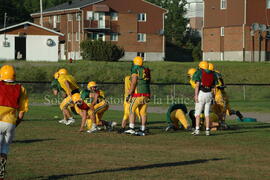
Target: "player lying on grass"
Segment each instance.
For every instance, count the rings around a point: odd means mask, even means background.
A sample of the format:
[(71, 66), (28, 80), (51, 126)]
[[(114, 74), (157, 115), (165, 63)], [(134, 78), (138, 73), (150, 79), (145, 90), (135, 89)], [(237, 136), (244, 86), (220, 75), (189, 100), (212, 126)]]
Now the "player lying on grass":
[(1, 78), (0, 85), (0, 157), (0, 179), (4, 179), (6, 170), (7, 157), (9, 150), (9, 146), (12, 142), (13, 138), (15, 134), (15, 128), (20, 124), (24, 117), (24, 113), (28, 111), (28, 99), (27, 94), (25, 88), (21, 85), (15, 83), (15, 71), (13, 66), (8, 65), (4, 65), (0, 70), (0, 80)]
[[(128, 96), (128, 93), (130, 89), (131, 82), (130, 78), (131, 78), (130, 76), (126, 76), (124, 79), (124, 87), (125, 85), (124, 94), (124, 103), (123, 105), (124, 109), (124, 113), (121, 125), (121, 127), (118, 131), (118, 133), (123, 133), (125, 130), (127, 123), (129, 119), (130, 111), (129, 112), (130, 104), (127, 100), (126, 102), (126, 100)], [(138, 108), (135, 110), (136, 116), (135, 118), (139, 118), (140, 121), (139, 109)]]
[(164, 130), (167, 131), (168, 131), (172, 129), (175, 130), (179, 130), (181, 125), (184, 129), (189, 130), (191, 130), (189, 123), (186, 118), (187, 109), (185, 105), (183, 104), (173, 104), (171, 105), (170, 105), (166, 114), (166, 122), (168, 123), (168, 127)]

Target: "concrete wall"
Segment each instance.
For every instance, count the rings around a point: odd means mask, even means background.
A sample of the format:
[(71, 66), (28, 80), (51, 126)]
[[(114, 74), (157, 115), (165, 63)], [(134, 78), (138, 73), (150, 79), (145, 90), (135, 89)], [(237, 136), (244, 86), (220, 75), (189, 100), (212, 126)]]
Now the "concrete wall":
[[(26, 38), (26, 60), (35, 61), (58, 61), (58, 36), (34, 35), (27, 35)], [(7, 41), (10, 42), (10, 47), (3, 47), (4, 36), (2, 33), (0, 36), (0, 60), (14, 60), (15, 58), (15, 37), (18, 37), (18, 35), (7, 35)], [(51, 38), (54, 42), (53, 46), (48, 46), (47, 44), (47, 40)]]
[[(224, 61), (237, 61), (242, 62), (243, 60), (243, 51), (225, 51), (223, 57), (224, 55)], [(204, 52), (203, 55), (203, 60), (212, 61), (221, 61), (221, 52)], [(245, 61), (250, 62), (252, 61), (252, 51), (246, 51), (245, 54)], [(259, 51), (254, 51), (254, 60), (255, 62), (259, 62)], [(267, 61), (266, 60), (266, 53), (265, 51), (261, 51), (261, 62)]]
[[(164, 61), (165, 55), (165, 53), (164, 53), (148, 52), (146, 53), (145, 54), (145, 59), (143, 60), (148, 61)], [(137, 52), (125, 52), (125, 56), (119, 60), (124, 61), (132, 61), (134, 58), (135, 57), (137, 56)]]

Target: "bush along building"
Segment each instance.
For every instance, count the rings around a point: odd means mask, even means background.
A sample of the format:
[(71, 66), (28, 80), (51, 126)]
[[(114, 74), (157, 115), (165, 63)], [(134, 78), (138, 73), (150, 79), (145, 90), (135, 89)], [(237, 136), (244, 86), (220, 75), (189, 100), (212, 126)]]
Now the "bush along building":
[(250, 0), (204, 0), (204, 21), (202, 45), (203, 55), (203, 60), (214, 60), (245, 61), (269, 61), (270, 59), (269, 29), (268, 29), (270, 17), (270, 0), (262, 0), (258, 1)]
[(82, 59), (80, 45), (82, 41), (89, 39), (95, 40), (110, 41), (114, 43), (125, 50), (125, 55), (121, 60), (131, 60), (136, 56), (140, 56), (144, 57), (146, 61), (162, 61), (165, 56), (164, 18), (164, 16), (167, 11), (162, 8), (143, 0), (74, 0), (45, 10), (41, 13), (35, 13), (31, 15), (36, 23), (64, 34), (64, 36), (60, 41), (60, 59)]

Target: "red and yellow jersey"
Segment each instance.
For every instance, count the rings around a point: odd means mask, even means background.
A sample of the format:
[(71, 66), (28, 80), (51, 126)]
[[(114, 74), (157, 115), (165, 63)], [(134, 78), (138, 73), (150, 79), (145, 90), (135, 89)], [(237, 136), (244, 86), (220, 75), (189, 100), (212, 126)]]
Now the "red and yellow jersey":
[[(59, 82), (61, 87), (62, 87), (67, 94), (71, 94), (72, 91), (78, 89), (79, 89), (79, 87), (76, 81), (73, 76), (68, 74), (69, 75), (60, 75), (60, 77), (58, 79)], [(68, 82), (70, 87), (70, 90), (67, 86), (65, 82)]]
[[(27, 112), (28, 110), (28, 98), (27, 93), (24, 87), (22, 86), (20, 86), (20, 92), (18, 97), (15, 97), (11, 98), (9, 96), (5, 96), (4, 98), (5, 98), (9, 97), (10, 100), (14, 99), (14, 98), (18, 100), (16, 105), (17, 105), (16, 107), (11, 104), (10, 105), (6, 105), (2, 104), (0, 107), (0, 121), (6, 122), (9, 123), (16, 125), (17, 115), (18, 112)], [(10, 86), (14, 86), (15, 84), (6, 83), (7, 87)], [(4, 95), (0, 93), (2, 99)]]

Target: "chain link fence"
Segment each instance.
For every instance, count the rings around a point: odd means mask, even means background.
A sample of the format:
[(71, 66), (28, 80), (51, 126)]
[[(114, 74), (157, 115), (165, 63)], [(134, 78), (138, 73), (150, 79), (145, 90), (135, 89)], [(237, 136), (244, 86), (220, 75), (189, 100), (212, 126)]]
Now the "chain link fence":
[[(162, 83), (155, 84), (155, 83), (151, 85), (151, 92), (152, 96), (151, 99), (151, 103), (157, 105), (171, 104), (174, 102), (178, 103), (193, 104), (193, 99), (194, 91), (189, 84), (160, 84)], [(232, 101), (261, 101), (270, 102), (270, 84), (254, 84), (256, 85), (248, 84), (228, 84), (226, 90), (231, 102)], [(62, 101), (62, 96), (54, 96), (50, 87), (50, 82), (20, 82), (26, 88), (29, 95), (30, 104), (35, 105), (35, 104), (42, 105), (55, 105)], [(99, 83), (99, 88), (105, 91), (106, 99), (112, 104), (123, 104), (124, 84), (122, 83)], [(81, 89), (86, 88), (86, 83), (80, 83)]]

